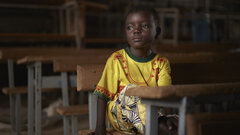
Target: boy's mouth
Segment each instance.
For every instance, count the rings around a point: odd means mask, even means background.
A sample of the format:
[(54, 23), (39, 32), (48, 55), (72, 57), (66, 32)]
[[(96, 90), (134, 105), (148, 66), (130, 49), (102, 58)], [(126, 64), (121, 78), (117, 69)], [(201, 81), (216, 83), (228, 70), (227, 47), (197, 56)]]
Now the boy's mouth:
[(142, 38), (141, 37), (135, 37), (132, 39), (134, 42), (138, 42), (142, 41)]

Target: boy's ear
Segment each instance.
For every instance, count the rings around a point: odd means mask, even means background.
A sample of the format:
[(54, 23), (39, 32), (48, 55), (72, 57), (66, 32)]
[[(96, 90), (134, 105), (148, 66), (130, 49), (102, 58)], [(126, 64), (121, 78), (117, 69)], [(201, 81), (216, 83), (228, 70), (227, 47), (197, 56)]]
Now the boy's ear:
[(160, 35), (161, 31), (161, 29), (158, 25), (156, 28), (156, 34), (155, 38), (156, 38)]

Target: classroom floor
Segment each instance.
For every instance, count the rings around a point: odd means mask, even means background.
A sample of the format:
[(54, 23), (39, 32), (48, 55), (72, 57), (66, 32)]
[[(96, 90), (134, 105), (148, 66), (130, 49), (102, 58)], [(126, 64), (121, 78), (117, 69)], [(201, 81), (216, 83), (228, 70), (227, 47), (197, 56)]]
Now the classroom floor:
[[(11, 135), (10, 115), (9, 100), (8, 96), (0, 94), (0, 100), (1, 98), (0, 107), (0, 135)], [(59, 135), (63, 135), (63, 122), (61, 118), (61, 117), (58, 116), (58, 118), (52, 119), (50, 120), (48, 119), (42, 123), (42, 135), (51, 135), (55, 134)], [(22, 129), (21, 131), (22, 135), (27, 135), (27, 124), (26, 120), (27, 116), (27, 100), (26, 96), (22, 96), (22, 110), (21, 108), (22, 114), (23, 124)], [(53, 94), (51, 95), (47, 95), (48, 99), (51, 99), (48, 101), (44, 100), (46, 101), (43, 103), (44, 108), (51, 108), (52, 110), (56, 110), (51, 107), (57, 104), (59, 104), (59, 99), (55, 99), (51, 96), (55, 96), (57, 94)], [(79, 116), (79, 129), (88, 129), (88, 116), (86, 115), (82, 116)], [(54, 114), (54, 116), (57, 116), (57, 114)], [(48, 106), (53, 105), (50, 107)]]

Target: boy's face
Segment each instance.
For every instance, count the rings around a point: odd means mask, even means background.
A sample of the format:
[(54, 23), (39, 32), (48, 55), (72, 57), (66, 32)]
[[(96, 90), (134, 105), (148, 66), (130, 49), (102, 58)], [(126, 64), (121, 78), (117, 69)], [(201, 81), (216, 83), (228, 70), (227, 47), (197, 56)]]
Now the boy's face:
[(130, 46), (137, 49), (149, 47), (152, 43), (155, 37), (156, 33), (156, 27), (155, 25), (153, 16), (146, 12), (140, 11), (141, 12), (136, 12), (130, 13), (127, 17), (125, 24), (126, 28), (125, 29), (127, 40)]

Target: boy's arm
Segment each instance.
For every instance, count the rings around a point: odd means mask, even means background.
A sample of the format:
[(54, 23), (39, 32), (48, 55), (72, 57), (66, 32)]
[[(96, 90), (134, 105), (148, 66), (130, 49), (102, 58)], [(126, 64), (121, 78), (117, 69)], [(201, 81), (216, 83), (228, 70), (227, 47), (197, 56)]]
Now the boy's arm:
[(106, 102), (103, 98), (99, 97), (98, 96), (97, 104), (98, 102), (97, 107), (97, 122), (96, 126), (95, 135), (105, 135), (106, 133), (105, 119), (106, 113), (106, 107), (107, 103)]

